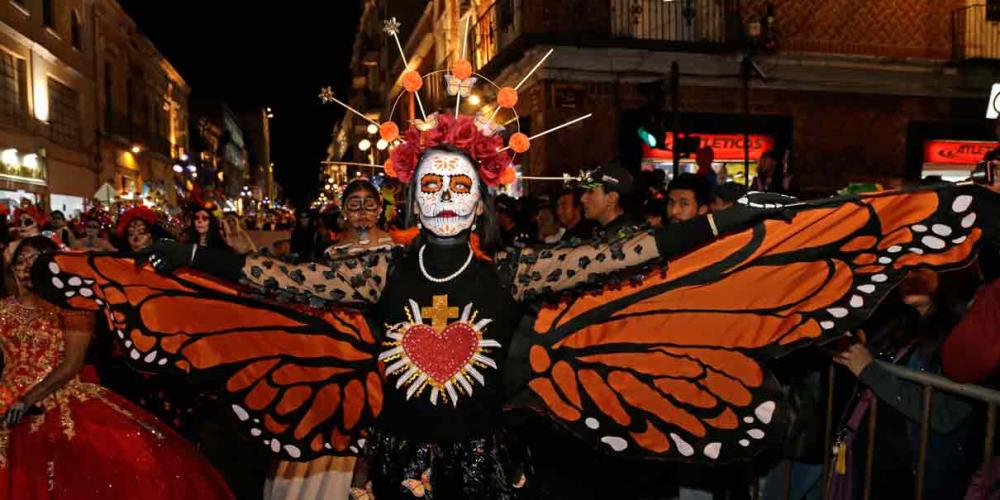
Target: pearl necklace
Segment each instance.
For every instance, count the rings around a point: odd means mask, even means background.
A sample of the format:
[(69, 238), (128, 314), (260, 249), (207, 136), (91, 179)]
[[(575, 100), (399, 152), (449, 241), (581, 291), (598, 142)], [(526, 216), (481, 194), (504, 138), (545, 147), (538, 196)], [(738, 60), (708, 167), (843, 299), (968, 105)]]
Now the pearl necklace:
[(424, 261), (424, 253), (427, 245), (421, 245), (418, 255), (418, 261), (420, 270), (425, 278), (430, 281), (436, 283), (444, 283), (454, 279), (464, 272), (473, 260), (474, 252), (470, 246), (468, 256), (464, 263), (457, 271), (450, 275), (443, 278), (437, 278), (430, 275), (426, 269)]

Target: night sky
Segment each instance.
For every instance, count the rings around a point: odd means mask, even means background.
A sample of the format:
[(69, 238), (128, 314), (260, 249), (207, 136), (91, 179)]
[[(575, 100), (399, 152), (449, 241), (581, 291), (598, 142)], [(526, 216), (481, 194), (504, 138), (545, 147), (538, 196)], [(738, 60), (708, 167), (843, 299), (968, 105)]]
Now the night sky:
[(272, 122), (272, 159), (275, 164), (277, 181), (282, 185), (289, 201), (299, 205), (316, 189), (319, 161), (325, 159), (333, 125), (343, 116), (338, 107), (321, 105), (317, 96), (321, 87), (331, 84), (338, 95), (345, 95), (349, 81), (349, 62), (360, 11), (360, 0), (344, 0), (313, 2), (227, 2), (196, 0), (151, 1), (147, 0), (119, 0), (123, 7), (192, 88), (192, 99), (218, 99), (228, 102), (233, 108), (271, 106), (275, 116)]

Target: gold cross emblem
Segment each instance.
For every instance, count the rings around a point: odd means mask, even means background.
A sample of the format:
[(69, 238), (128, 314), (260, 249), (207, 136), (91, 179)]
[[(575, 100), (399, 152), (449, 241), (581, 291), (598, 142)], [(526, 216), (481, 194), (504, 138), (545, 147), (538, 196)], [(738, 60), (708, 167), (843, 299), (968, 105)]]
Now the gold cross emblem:
[(440, 333), (447, 325), (449, 319), (459, 318), (459, 309), (456, 307), (448, 307), (448, 295), (433, 295), (432, 307), (422, 307), (420, 313), (423, 318), (430, 318), (432, 327)]

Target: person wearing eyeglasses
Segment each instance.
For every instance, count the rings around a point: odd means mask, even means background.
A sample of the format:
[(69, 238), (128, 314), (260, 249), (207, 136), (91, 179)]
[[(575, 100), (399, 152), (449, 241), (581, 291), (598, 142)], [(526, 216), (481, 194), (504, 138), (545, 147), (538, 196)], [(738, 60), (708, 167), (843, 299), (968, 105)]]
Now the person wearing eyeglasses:
[(341, 209), (345, 223), (345, 230), (339, 234), (325, 253), (330, 255), (350, 247), (372, 247), (391, 243), (392, 239), (388, 232), (383, 229), (383, 200), (377, 187), (366, 178), (357, 178), (346, 185), (341, 198)]

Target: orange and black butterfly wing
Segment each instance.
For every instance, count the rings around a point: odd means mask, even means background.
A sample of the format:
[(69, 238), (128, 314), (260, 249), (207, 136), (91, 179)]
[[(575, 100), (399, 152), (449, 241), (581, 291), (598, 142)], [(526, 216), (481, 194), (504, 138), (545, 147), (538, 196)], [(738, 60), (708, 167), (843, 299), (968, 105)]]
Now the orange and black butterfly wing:
[(943, 268), (969, 264), (983, 235), (977, 205), (978, 187), (837, 199), (796, 208), (793, 222), (769, 221), (670, 261), (664, 271), (650, 273), (639, 282), (541, 307), (529, 331), (516, 336), (504, 381), (513, 390), (524, 389), (512, 402), (536, 406), (599, 449), (622, 455), (708, 462), (740, 460), (758, 453), (779, 431), (784, 414), (783, 401), (763, 366), (768, 361), (805, 345), (825, 342), (859, 326), (909, 270), (919, 267)]
[(316, 310), (279, 305), (244, 297), (236, 287), (184, 270), (175, 276), (160, 275), (148, 267), (137, 267), (131, 259), (104, 255), (68, 253), (44, 256), (34, 269), (33, 284), (48, 300), (65, 307), (103, 311), (134, 367), (149, 371), (180, 371), (218, 388), (219, 395), (227, 399), (236, 417), (254, 439), (285, 458), (303, 460), (320, 454), (349, 453), (362, 432), (381, 410), (382, 382), (376, 365), (377, 345), (363, 315), (348, 309)]

